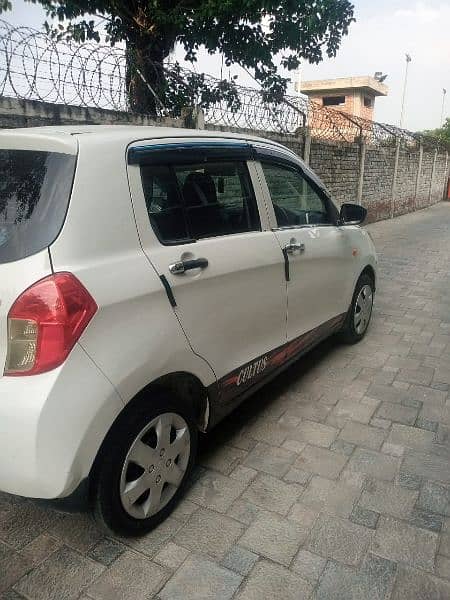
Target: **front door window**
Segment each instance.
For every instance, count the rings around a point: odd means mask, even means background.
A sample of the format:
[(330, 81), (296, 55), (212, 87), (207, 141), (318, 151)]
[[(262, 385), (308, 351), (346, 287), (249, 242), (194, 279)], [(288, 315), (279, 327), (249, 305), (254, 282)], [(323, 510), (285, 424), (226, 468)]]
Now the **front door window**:
[(272, 200), (278, 227), (290, 227), (304, 225), (330, 224), (331, 220), (326, 201), (301, 174), (301, 173), (293, 168), (263, 162), (262, 165), (266, 181)]

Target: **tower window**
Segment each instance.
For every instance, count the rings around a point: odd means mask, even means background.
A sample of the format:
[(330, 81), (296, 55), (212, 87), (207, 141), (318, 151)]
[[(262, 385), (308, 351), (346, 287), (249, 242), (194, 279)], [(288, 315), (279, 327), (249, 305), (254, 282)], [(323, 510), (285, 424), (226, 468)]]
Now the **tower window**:
[(323, 97), (323, 106), (334, 106), (341, 105), (345, 104), (345, 96), (326, 96), (328, 97)]
[(373, 100), (371, 97), (365, 96), (364, 97), (364, 107), (369, 108), (371, 108), (373, 105)]

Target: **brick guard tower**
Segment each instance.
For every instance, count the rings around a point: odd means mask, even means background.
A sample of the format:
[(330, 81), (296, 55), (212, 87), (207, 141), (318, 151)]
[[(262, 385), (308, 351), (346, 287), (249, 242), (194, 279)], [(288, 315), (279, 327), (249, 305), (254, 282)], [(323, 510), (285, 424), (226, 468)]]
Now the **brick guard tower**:
[(388, 87), (373, 77), (369, 76), (361, 76), (323, 80), (305, 81), (301, 81), (301, 93), (306, 95), (321, 106), (328, 107), (345, 112), (351, 115), (364, 118), (369, 120), (373, 120), (374, 114), (374, 105), (376, 96), (386, 96), (388, 92)]

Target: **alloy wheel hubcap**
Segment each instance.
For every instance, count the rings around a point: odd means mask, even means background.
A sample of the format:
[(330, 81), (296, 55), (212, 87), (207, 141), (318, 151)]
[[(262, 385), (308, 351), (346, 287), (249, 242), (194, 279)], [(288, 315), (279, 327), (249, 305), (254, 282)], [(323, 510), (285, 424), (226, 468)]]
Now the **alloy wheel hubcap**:
[(368, 285), (364, 285), (361, 289), (356, 300), (354, 316), (354, 327), (357, 334), (360, 335), (367, 329), (371, 315), (373, 303), (373, 295), (371, 287)]
[(187, 423), (180, 415), (173, 413), (164, 413), (154, 418), (137, 436), (131, 446), (123, 465), (120, 482), (120, 496), (123, 508), (131, 516), (138, 519), (145, 519), (157, 513), (170, 501), (181, 484), (189, 462), (190, 452), (190, 435)]

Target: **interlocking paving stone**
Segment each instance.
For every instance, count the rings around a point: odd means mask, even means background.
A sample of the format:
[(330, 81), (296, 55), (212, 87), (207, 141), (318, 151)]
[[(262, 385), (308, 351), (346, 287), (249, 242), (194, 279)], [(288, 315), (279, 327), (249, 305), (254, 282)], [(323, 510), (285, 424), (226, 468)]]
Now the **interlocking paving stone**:
[(242, 498), (262, 508), (265, 508), (285, 515), (298, 498), (303, 490), (299, 485), (285, 483), (269, 475), (259, 475), (250, 485), (242, 496)]
[(183, 498), (177, 505), (172, 513), (173, 518), (180, 522), (185, 522), (194, 512), (198, 510), (199, 506), (196, 504), (184, 498)]
[(284, 476), (294, 461), (296, 456), (294, 453), (282, 448), (268, 445), (260, 442), (255, 447), (249, 454), (245, 460), (244, 464), (257, 470), (279, 477)]
[(115, 541), (110, 539), (104, 539), (91, 549), (88, 554), (89, 558), (90, 558), (106, 566), (110, 565), (126, 550), (126, 546)]
[(438, 483), (431, 481), (425, 481), (419, 495), (417, 503), (417, 507), (426, 510), (443, 515), (450, 516), (450, 489)]
[(288, 438), (318, 446), (327, 447), (327, 448), (333, 443), (337, 436), (338, 432), (336, 428), (323, 424), (312, 421), (307, 421), (305, 420), (297, 427), (290, 432)]
[(250, 550), (274, 561), (288, 566), (301, 545), (305, 540), (309, 532), (309, 528), (304, 526), (302, 523), (288, 520), (274, 513), (260, 513), (241, 538), (239, 543)]
[(367, 392), (367, 396), (374, 399), (382, 401), (387, 401), (393, 403), (400, 403), (409, 396), (409, 392), (387, 385), (378, 384), (374, 384), (369, 387)]
[(438, 555), (436, 558), (436, 574), (440, 577), (442, 577), (446, 579), (450, 579), (450, 558), (443, 556)]
[(308, 551), (309, 550), (300, 550), (295, 558), (291, 566), (292, 570), (308, 581), (314, 582), (318, 580), (324, 569), (327, 561), (318, 555)]
[(421, 402), (425, 405), (430, 402), (440, 403), (444, 405), (447, 397), (447, 393), (442, 391), (436, 390), (426, 386), (412, 385), (409, 389), (407, 395), (411, 398), (417, 400)]
[(214, 512), (207, 509), (202, 509), (192, 515), (190, 519), (175, 536), (173, 541), (178, 545), (195, 552), (208, 554), (214, 558), (221, 560), (237, 540), (242, 534), (244, 530), (243, 525), (237, 521), (226, 516)]
[(367, 476), (363, 473), (346, 469), (342, 471), (339, 480), (340, 482), (351, 487), (362, 489), (366, 484)]
[(306, 404), (297, 405), (288, 409), (285, 415), (288, 419), (292, 416), (299, 417), (303, 419), (320, 422), (326, 419), (331, 409), (330, 407), (323, 404), (318, 403), (315, 401), (310, 403)]
[(259, 420), (247, 428), (246, 433), (246, 439), (250, 438), (270, 444), (275, 445), (281, 445), (292, 429), (280, 424), (275, 421), (261, 421)]
[(450, 373), (449, 368), (445, 367), (443, 368), (439, 368), (435, 369), (434, 374), (434, 382), (441, 384), (450, 384)]
[(437, 431), (435, 437), (436, 443), (443, 447), (443, 449), (450, 449), (450, 427), (439, 422)]
[(401, 466), (401, 472), (407, 474), (421, 477), (444, 483), (450, 483), (450, 476), (449, 461), (447, 457), (421, 452), (408, 452), (405, 456)]
[(394, 380), (396, 373), (385, 369), (386, 368), (378, 369), (373, 369), (368, 367), (364, 367), (361, 371), (358, 377), (364, 379), (367, 383), (384, 384), (391, 384)]
[(450, 558), (450, 534), (446, 533), (441, 536), (439, 548), (439, 553)]
[(386, 365), (397, 369), (406, 368), (413, 369), (417, 369), (420, 365), (420, 360), (412, 358), (395, 356), (391, 356), (387, 361)]
[(175, 570), (182, 564), (189, 554), (189, 551), (179, 546), (172, 542), (168, 542), (153, 558), (154, 562), (155, 562), (169, 569)]
[(44, 560), (63, 545), (61, 540), (44, 533), (36, 538), (20, 551), (21, 556), (30, 561), (35, 566)]
[(226, 512), (233, 502), (243, 491), (246, 487), (246, 483), (231, 479), (219, 473), (212, 471), (207, 471), (201, 475), (188, 491), (186, 495), (187, 499), (204, 507), (222, 512)]
[(360, 568), (356, 569), (329, 561), (318, 587), (315, 600), (384, 600), (388, 598), (394, 584), (397, 567), (396, 563), (390, 561), (369, 553), (365, 558)]
[(282, 447), (288, 450), (292, 451), (297, 454), (300, 454), (306, 446), (306, 442), (301, 442), (297, 440), (288, 439), (283, 442)]
[(258, 555), (245, 548), (238, 546), (234, 546), (223, 560), (221, 564), (225, 567), (246, 576), (251, 570), (259, 557)]
[(237, 465), (245, 459), (247, 453), (243, 450), (226, 445), (219, 445), (209, 450), (208, 454), (201, 457), (201, 465), (220, 472), (225, 475), (229, 475)]
[(418, 416), (416, 420), (415, 425), (416, 427), (430, 431), (435, 432), (438, 430), (439, 424), (437, 421), (431, 421), (421, 416)]
[(299, 503), (295, 503), (288, 514), (288, 518), (298, 522), (302, 523), (303, 526), (311, 528), (317, 518), (319, 512), (306, 507)]
[(435, 434), (432, 432), (400, 424), (393, 424), (391, 431), (387, 440), (390, 443), (417, 450), (428, 450), (431, 446), (435, 438)]
[(399, 466), (399, 459), (387, 455), (382, 453), (361, 448), (357, 448), (351, 457), (347, 465), (346, 469), (366, 474), (378, 479), (390, 481), (394, 479)]
[(0, 542), (0, 594), (5, 591), (16, 582), (32, 568), (32, 564), (31, 561), (26, 559), (15, 551)]
[(104, 533), (101, 532), (89, 514), (60, 514), (55, 517), (54, 522), (47, 531), (53, 536), (62, 540), (64, 544), (72, 548), (81, 552), (86, 552), (104, 537)]
[(170, 576), (170, 572), (162, 567), (152, 562), (147, 558), (129, 551), (121, 555), (88, 589), (88, 595), (95, 600), (134, 600), (137, 598), (146, 598), (159, 591), (162, 586)]
[(339, 435), (340, 438), (348, 442), (374, 450), (379, 450), (383, 442), (385, 435), (384, 430), (354, 422), (347, 422)]
[(430, 384), (433, 378), (434, 374), (434, 369), (427, 367), (422, 367), (414, 369), (400, 369), (397, 379), (403, 381), (414, 384), (422, 385), (426, 385)]
[[(419, 401), (409, 397), (402, 401), (402, 405), (410, 407), (417, 409), (421, 409), (423, 405), (421, 401)], [(394, 382), (395, 385), (400, 386), (402, 382)], [(402, 385), (406, 385), (408, 384), (404, 384)]]
[(381, 449), (382, 452), (391, 456), (398, 457), (402, 457), (405, 453), (405, 447), (400, 445), (394, 444), (388, 442), (384, 442)]
[(404, 562), (421, 569), (432, 571), (434, 567), (434, 561), (437, 550), (438, 540), (437, 534), (424, 529), (415, 527), (401, 521), (388, 517), (381, 516), (372, 544), (372, 548), (375, 553), (391, 560)]
[(14, 587), (15, 591), (24, 596), (36, 600), (71, 600), (77, 598), (82, 590), (98, 577), (104, 570), (103, 566), (87, 558), (68, 548), (62, 547), (51, 555), (36, 568), (23, 577)]
[(419, 476), (400, 471), (397, 478), (397, 482), (400, 486), (416, 490), (420, 488), (422, 484), (423, 478)]
[(393, 594), (390, 600), (448, 600), (450, 597), (450, 583), (427, 574), (407, 567), (400, 566)]
[[(0, 596), (1, 600), (24, 600), (24, 596), (21, 595), (16, 592), (12, 589), (10, 589)], [(84, 595), (83, 597), (82, 595), (81, 600), (85, 600), (85, 599)]]
[(238, 588), (242, 580), (241, 576), (234, 572), (221, 566), (216, 563), (198, 556), (192, 556), (187, 559), (178, 571), (163, 588), (159, 595), (162, 600), (185, 600), (189, 598), (200, 598), (203, 600), (230, 600)]
[(282, 566), (265, 560), (259, 562), (255, 565), (242, 589), (236, 597), (237, 600), (273, 600), (277, 598), (285, 600), (305, 600), (309, 599), (313, 589), (312, 585), (304, 579)]
[(149, 533), (141, 537), (133, 538), (121, 538), (120, 541), (150, 558), (154, 556), (163, 546), (181, 527), (182, 523), (173, 517), (169, 517)]
[(376, 412), (376, 416), (380, 418), (408, 425), (412, 425), (415, 423), (418, 413), (418, 409), (388, 402), (383, 402)]
[(427, 511), (419, 509), (414, 509), (408, 519), (408, 522), (413, 525), (427, 529), (431, 531), (440, 532), (442, 528), (444, 517), (441, 515)]
[(347, 460), (346, 458), (327, 449), (315, 446), (307, 445), (295, 462), (295, 467), (308, 472), (317, 474), (323, 477), (331, 479), (337, 478)]
[(385, 430), (389, 429), (392, 423), (391, 421), (385, 419), (374, 417), (370, 420), (370, 424), (374, 427), (380, 428)]
[(250, 468), (243, 465), (239, 465), (228, 475), (232, 478), (244, 483), (248, 483), (256, 477), (259, 472), (254, 469)]
[(320, 555), (325, 558), (335, 560), (350, 565), (356, 565), (360, 561), (370, 542), (372, 535), (372, 531), (343, 519), (329, 515), (320, 514), (311, 533), (310, 539), (307, 545), (307, 549), (312, 552)]
[(240, 498), (235, 501), (227, 512), (227, 515), (240, 522), (248, 526), (256, 517), (262, 509), (262, 508), (244, 499)]
[(363, 492), (359, 501), (359, 505), (364, 508), (380, 513), (402, 518), (407, 517), (412, 511), (419, 494), (416, 490), (412, 490), (389, 483), (376, 480), (372, 480), (366, 487)]
[(366, 403), (357, 402), (349, 398), (342, 398), (333, 409), (332, 414), (341, 419), (344, 424), (346, 419), (367, 424), (370, 420), (378, 405), (378, 401), (368, 398)]
[(337, 481), (333, 481), (316, 476), (311, 481), (308, 487), (302, 495), (300, 501), (305, 506), (318, 511), (322, 511), (344, 517), (348, 517), (352, 511), (355, 502), (360, 493), (359, 487), (346, 485), (345, 483)]
[(355, 445), (350, 443), (343, 440), (338, 439), (330, 446), (330, 450), (337, 453), (341, 454), (344, 456), (350, 456), (352, 453), (355, 447)]
[(53, 522), (55, 518), (55, 513), (38, 505), (31, 501), (22, 501), (10, 505), (9, 509), (0, 521), (0, 540), (5, 542), (9, 545), (18, 550), (28, 544), (47, 529)]
[(350, 520), (354, 523), (373, 529), (375, 529), (380, 515), (376, 512), (371, 510), (365, 509), (359, 506), (355, 506), (350, 516)]
[(304, 486), (308, 483), (312, 476), (310, 472), (304, 471), (300, 469), (294, 468), (290, 468), (284, 477), (284, 480), (289, 483), (296, 483)]

